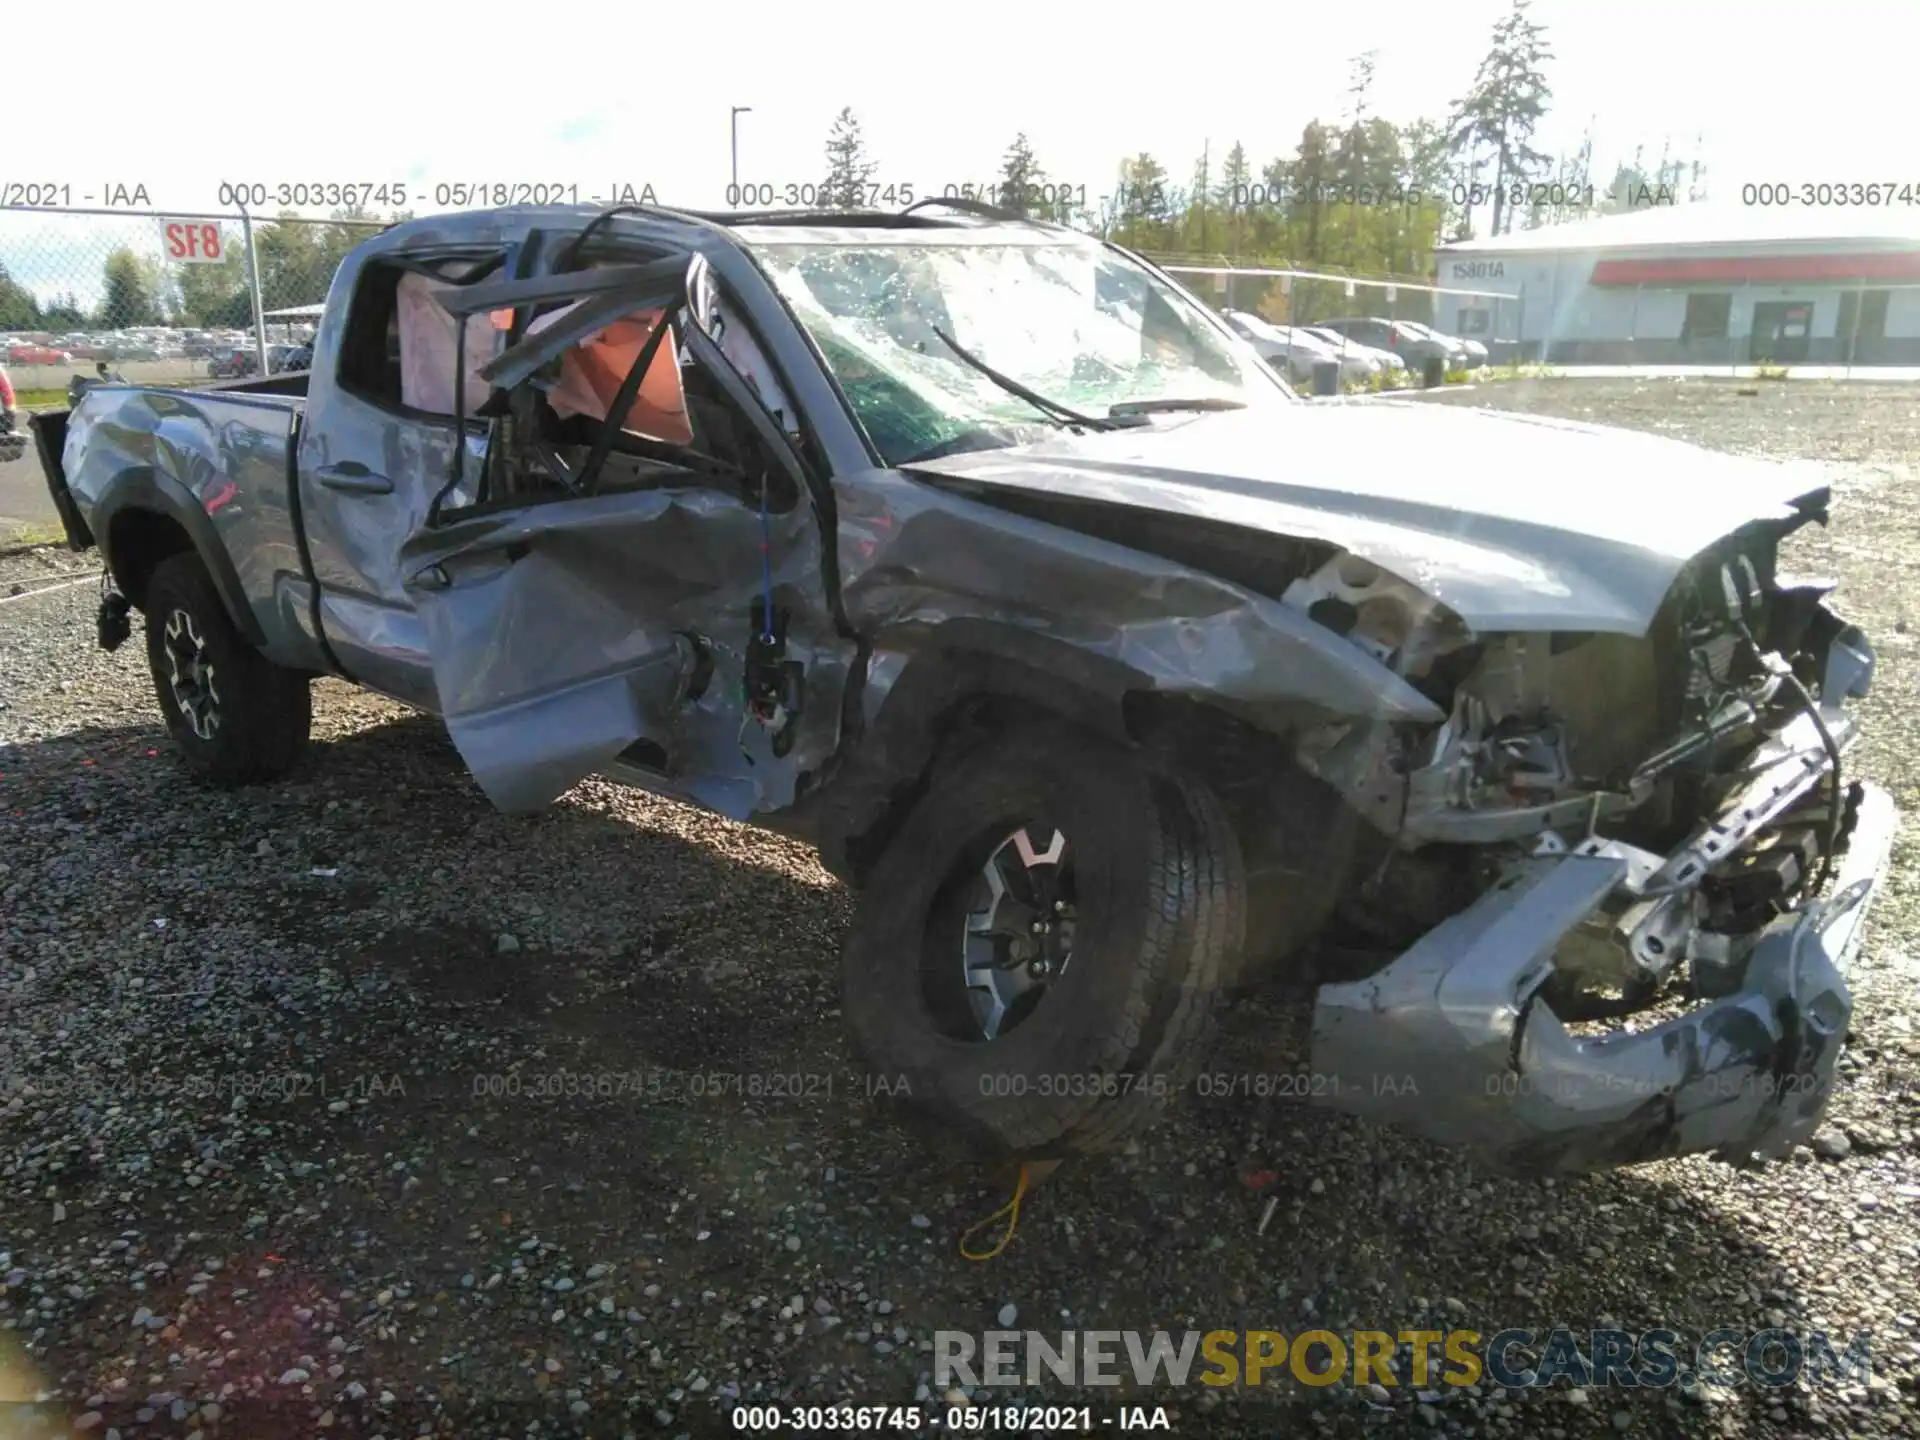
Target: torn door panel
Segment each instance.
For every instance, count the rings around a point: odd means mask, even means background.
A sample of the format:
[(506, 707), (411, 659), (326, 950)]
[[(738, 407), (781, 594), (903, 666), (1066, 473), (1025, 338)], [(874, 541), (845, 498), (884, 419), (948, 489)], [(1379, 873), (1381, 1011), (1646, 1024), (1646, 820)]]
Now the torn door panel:
[[(741, 656), (760, 586), (760, 517), (740, 503), (709, 489), (659, 489), (564, 499), (496, 516), (476, 516), (412, 536), (402, 556), (425, 631), (441, 708), (453, 741), (491, 801), (507, 812), (540, 809), (639, 741), (649, 741), (667, 756), (666, 772), (724, 799), (726, 813), (743, 815), (791, 802), (792, 766), (771, 764), (743, 711)], [(839, 675), (810, 676), (787, 754), (796, 763), (829, 754), (838, 728)], [(804, 587), (817, 588), (817, 553), (804, 510), (767, 518), (774, 551), (794, 558), (773, 574), (775, 607)], [(789, 638), (794, 656), (810, 656), (831, 639), (802, 633)], [(719, 777), (706, 787), (697, 777), (711, 768)]]
[[(789, 734), (783, 735), (782, 717), (762, 716), (746, 705), (748, 649), (737, 641), (747, 633), (739, 626), (732, 641), (711, 643), (712, 679), (673, 715), (669, 751), (674, 789), (702, 805), (735, 820), (784, 811), (796, 803), (798, 778), (827, 764), (838, 742), (842, 694), (847, 680), (843, 645), (827, 633), (790, 632), (786, 638), (786, 660), (804, 676), (803, 706)], [(775, 607), (781, 609), (793, 587), (776, 578)]]
[(423, 627), (442, 714), (455, 744), (488, 797), (504, 812), (528, 811), (545, 805), (639, 738), (664, 730), (681, 661), (680, 649), (663, 614), (631, 601), (631, 576), (612, 540), (628, 527), (609, 523), (606, 512), (617, 508), (629, 524), (644, 523), (672, 504), (669, 495), (657, 493), (541, 507), (504, 516), (469, 519), (413, 536), (402, 551), (402, 566)]
[(1084, 650), (1120, 661), (1159, 691), (1202, 694), (1278, 724), (1303, 705), (1345, 716), (1430, 722), (1445, 718), (1440, 708), (1397, 675), (1292, 607), (1166, 559), (999, 510), (896, 475), (875, 472), (838, 483), (843, 600), (855, 625), (864, 635), (915, 622), (929, 624), (962, 617), (994, 619), (1064, 640)]

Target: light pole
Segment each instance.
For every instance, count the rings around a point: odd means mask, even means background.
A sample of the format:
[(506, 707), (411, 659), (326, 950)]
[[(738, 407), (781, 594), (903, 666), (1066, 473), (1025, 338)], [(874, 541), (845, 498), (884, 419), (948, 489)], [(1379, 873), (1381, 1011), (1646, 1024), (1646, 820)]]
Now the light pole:
[(739, 114), (751, 112), (752, 107), (742, 106), (731, 106), (730, 126), (733, 196), (729, 203), (739, 204), (738, 157), (738, 134), (737, 123)]

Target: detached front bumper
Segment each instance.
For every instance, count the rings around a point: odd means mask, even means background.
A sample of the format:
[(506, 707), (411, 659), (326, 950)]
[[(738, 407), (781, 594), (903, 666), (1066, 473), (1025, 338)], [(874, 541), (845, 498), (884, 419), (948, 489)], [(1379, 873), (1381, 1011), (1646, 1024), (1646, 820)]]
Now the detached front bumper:
[(1619, 854), (1578, 852), (1530, 859), (1465, 911), (1438, 926), (1383, 970), (1362, 981), (1321, 988), (1313, 1024), (1313, 1066), (1321, 1102), (1473, 1151), (1502, 1169), (1531, 1172), (1584, 1172), (1707, 1150), (1733, 1163), (1785, 1154), (1817, 1129), (1833, 1089), (1837, 1058), (1853, 1004), (1844, 977), (1859, 945), (1869, 907), (1887, 869), (1898, 815), (1889, 794), (1865, 784), (1851, 839), (1824, 897), (1776, 920), (1760, 934), (1726, 994), (1649, 1028), (1576, 1039), (1539, 996), (1561, 940), (1630, 878), (1631, 861)]

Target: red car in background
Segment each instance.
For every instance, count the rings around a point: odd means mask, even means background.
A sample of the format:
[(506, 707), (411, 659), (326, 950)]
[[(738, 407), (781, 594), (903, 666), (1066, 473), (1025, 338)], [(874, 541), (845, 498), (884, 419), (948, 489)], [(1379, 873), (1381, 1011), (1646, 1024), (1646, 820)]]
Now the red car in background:
[(73, 357), (70, 352), (36, 344), (14, 344), (8, 347), (6, 362), (16, 365), (49, 365), (70, 363)]

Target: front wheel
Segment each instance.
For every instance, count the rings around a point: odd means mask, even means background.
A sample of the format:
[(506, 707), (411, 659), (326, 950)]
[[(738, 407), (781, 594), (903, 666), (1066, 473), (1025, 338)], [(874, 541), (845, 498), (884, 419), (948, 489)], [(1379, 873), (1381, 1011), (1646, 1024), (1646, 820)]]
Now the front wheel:
[(169, 556), (156, 567), (143, 596), (148, 658), (162, 714), (176, 749), (195, 776), (224, 789), (278, 777), (291, 769), (308, 743), (311, 720), (309, 677), (274, 664), (252, 647), (234, 625), (200, 558), (190, 551)]
[(904, 1106), (910, 1117), (982, 1154), (1040, 1156), (1109, 1148), (1153, 1120), (1184, 1086), (1209, 1036), (1216, 1007), (1244, 941), (1244, 885), (1237, 843), (1217, 799), (1198, 783), (1154, 771), (1141, 757), (1083, 734), (1027, 736), (970, 755), (938, 775), (868, 877), (843, 960), (843, 1011), (875, 1092)]

